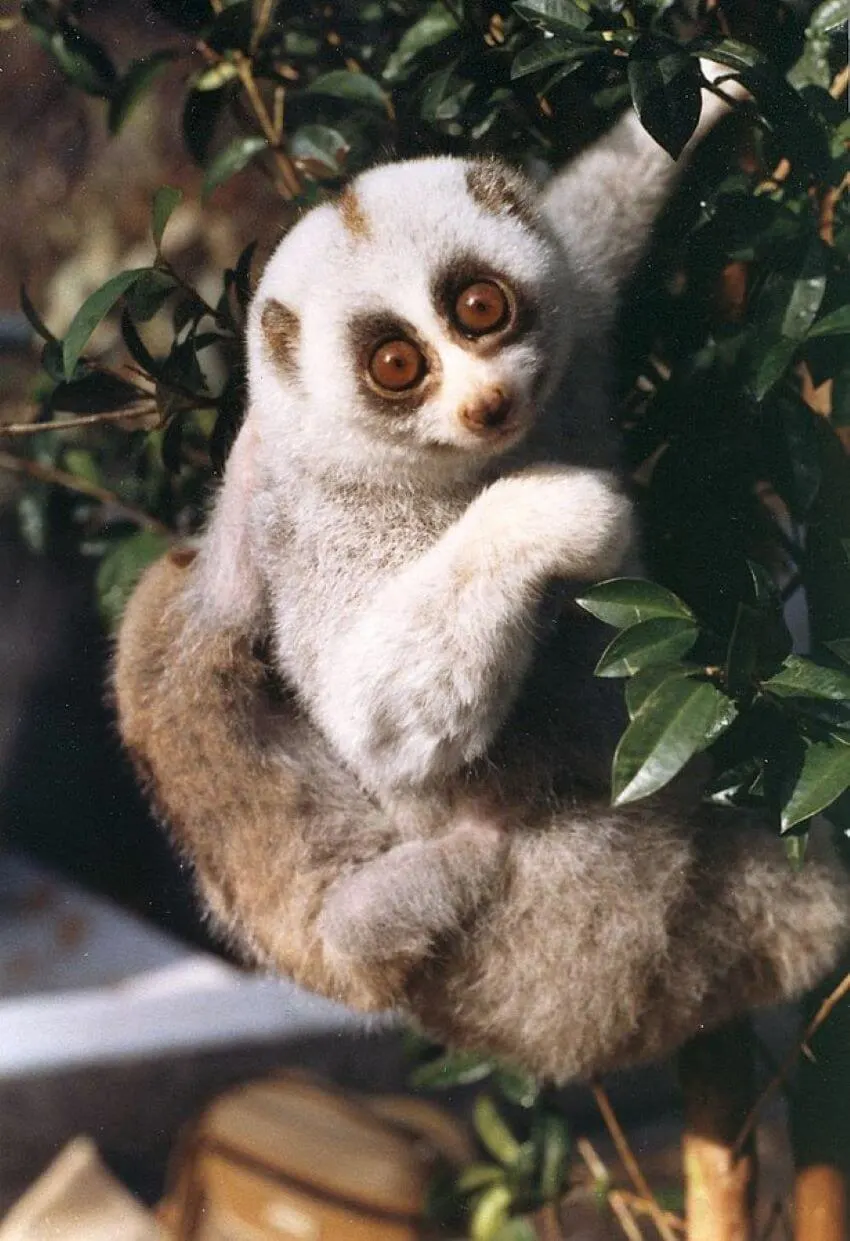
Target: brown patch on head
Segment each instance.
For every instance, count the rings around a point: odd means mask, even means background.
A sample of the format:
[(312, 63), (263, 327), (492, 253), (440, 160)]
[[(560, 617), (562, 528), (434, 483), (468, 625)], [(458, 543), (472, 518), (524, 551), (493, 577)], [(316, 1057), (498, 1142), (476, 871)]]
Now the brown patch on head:
[(184, 569), (193, 563), (197, 555), (197, 549), (190, 547), (177, 545), (171, 548), (168, 553), (171, 563), (179, 568)]
[(291, 371), (295, 368), (300, 332), (300, 321), (295, 313), (281, 303), (270, 298), (263, 307), (261, 315), (261, 326), (272, 355), (283, 370)]
[(513, 216), (532, 228), (538, 226), (539, 214), (536, 195), (532, 185), (525, 176), (496, 158), (475, 160), (467, 169), (466, 182), (468, 191), (475, 202), (484, 210), (491, 214)]
[(371, 235), (370, 225), (353, 185), (349, 184), (342, 193), (338, 202), (338, 209), (344, 227), (349, 235), (356, 240), (368, 240)]

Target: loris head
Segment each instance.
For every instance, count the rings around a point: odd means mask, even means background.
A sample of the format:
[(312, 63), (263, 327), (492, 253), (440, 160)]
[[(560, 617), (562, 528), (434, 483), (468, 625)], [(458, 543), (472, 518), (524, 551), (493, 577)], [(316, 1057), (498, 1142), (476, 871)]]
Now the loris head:
[(569, 349), (569, 326), (563, 315), (567, 259), (537, 210), (535, 190), (519, 174), (496, 162), (437, 158), (387, 165), (363, 174), (334, 202), (311, 211), (283, 240), (260, 281), (249, 323), (250, 405), (272, 471), (275, 457), (357, 476), (473, 475), (529, 434), (563, 370)]

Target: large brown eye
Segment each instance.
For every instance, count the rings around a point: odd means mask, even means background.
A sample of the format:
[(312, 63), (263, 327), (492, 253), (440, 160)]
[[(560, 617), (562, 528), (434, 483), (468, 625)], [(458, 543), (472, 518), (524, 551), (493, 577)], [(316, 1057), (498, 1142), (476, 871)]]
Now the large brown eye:
[(473, 336), (481, 336), (497, 331), (506, 325), (511, 313), (511, 308), (506, 294), (501, 286), (491, 281), (477, 281), (461, 291), (456, 300), (454, 307), (454, 316), (457, 323), (465, 334)]
[(378, 346), (371, 356), (368, 365), (368, 371), (373, 381), (380, 387), (390, 392), (403, 392), (416, 386), (424, 375), (426, 366), (424, 357), (418, 348), (408, 340), (399, 338), (387, 341)]

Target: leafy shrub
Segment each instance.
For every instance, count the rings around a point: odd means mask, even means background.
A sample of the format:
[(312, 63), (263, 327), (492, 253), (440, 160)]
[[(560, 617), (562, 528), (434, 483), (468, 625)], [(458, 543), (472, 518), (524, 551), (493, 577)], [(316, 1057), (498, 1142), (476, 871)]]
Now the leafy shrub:
[[(700, 56), (708, 55), (744, 81), (752, 96), (704, 145), (632, 289), (621, 318), (619, 400), (626, 456), (643, 507), (653, 582), (610, 582), (587, 591), (583, 606), (618, 630), (597, 671), (626, 678), (630, 722), (614, 761), (614, 796), (622, 802), (645, 795), (669, 780), (694, 753), (709, 747), (717, 770), (709, 795), (721, 802), (765, 805), (800, 860), (808, 822), (819, 811), (850, 831), (850, 353), (850, 223), (845, 0), (461, 0), (258, 0), (152, 0), (153, 6), (185, 39), (120, 69), (86, 30), (84, 6), (61, 0), (23, 0), (25, 26), (78, 89), (102, 99), (111, 131), (132, 123), (133, 108), (165, 70), (184, 74), (182, 129), (187, 155), (203, 167), (205, 196), (233, 177), (268, 177), (291, 212), (336, 192), (347, 177), (385, 154), (496, 152), (540, 172), (555, 167), (633, 102), (647, 130), (675, 156), (691, 134), (699, 116)], [(84, 549), (102, 557), (99, 580), (103, 610), (113, 622), (137, 573), (170, 539), (199, 529), (209, 479), (220, 472), (242, 415), (245, 382), (242, 340), (254, 247), (235, 257), (212, 304), (190, 286), (167, 258), (167, 224), (180, 194), (165, 186), (152, 203), (153, 260), (148, 267), (118, 273), (83, 304), (61, 341), (51, 335), (25, 296), (24, 309), (44, 345), (38, 417), (0, 462), (31, 476), (20, 506), (23, 533), (41, 546), (70, 524)], [(468, 1173), (474, 1236), (527, 1236), (511, 1214), (557, 1196), (563, 1184), (567, 1139), (544, 1095), (497, 1078), (493, 1090), (529, 1112), (519, 1143), (486, 1102), (479, 1106), (479, 1131), (496, 1162)], [(91, 336), (107, 314), (119, 314), (125, 357), (98, 357)], [(452, 1083), (497, 1072), (493, 1065), (450, 1062), (423, 1073)], [(793, 654), (784, 612), (790, 599), (812, 636), (810, 655)], [(171, 348), (154, 355), (145, 339), (153, 317), (171, 322)]]

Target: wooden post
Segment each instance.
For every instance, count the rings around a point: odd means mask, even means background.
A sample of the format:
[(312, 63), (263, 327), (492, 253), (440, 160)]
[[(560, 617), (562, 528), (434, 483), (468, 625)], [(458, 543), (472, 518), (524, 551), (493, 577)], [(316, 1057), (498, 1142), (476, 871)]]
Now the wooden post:
[(684, 1098), (685, 1124), (683, 1147), (687, 1241), (753, 1241), (756, 1165), (754, 1136), (750, 1137), (739, 1154), (734, 1145), (754, 1098), (752, 1029), (747, 1019), (695, 1037), (681, 1050), (679, 1061), (680, 1082)]

